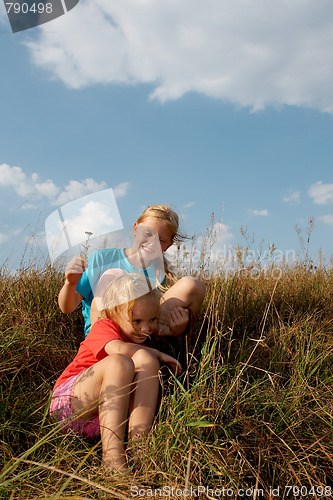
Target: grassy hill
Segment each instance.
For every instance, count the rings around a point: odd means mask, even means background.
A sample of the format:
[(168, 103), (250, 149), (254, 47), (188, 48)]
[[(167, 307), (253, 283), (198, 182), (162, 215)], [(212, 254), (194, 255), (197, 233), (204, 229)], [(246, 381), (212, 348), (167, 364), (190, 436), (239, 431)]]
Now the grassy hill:
[(207, 293), (200, 317), (192, 335), (161, 346), (179, 357), (186, 370), (177, 380), (168, 372), (163, 373), (159, 410), (148, 442), (142, 444), (142, 457), (133, 482), (127, 477), (105, 474), (100, 468), (101, 447), (99, 442), (90, 443), (73, 435), (62, 435), (48, 418), (47, 408), (54, 381), (73, 357), (83, 336), (83, 324), (79, 310), (65, 317), (56, 305), (63, 278), (53, 268), (32, 266), (12, 276), (3, 269), (0, 278), (0, 377), (1, 383), (0, 434), (0, 497), (4, 499), (71, 498), (136, 498), (150, 497), (177, 498), (190, 492), (195, 498), (296, 498), (333, 498), (333, 435), (333, 368), (333, 271), (301, 263), (284, 266), (279, 274), (272, 269), (259, 270), (255, 275), (250, 269), (235, 273), (212, 275), (201, 267), (199, 275), (206, 283)]

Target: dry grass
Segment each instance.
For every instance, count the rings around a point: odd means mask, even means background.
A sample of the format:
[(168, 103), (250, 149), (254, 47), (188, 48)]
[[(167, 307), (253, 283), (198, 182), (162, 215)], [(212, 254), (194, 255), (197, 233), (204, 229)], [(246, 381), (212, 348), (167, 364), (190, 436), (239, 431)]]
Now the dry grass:
[[(181, 377), (164, 376), (160, 408), (148, 442), (142, 443), (143, 457), (132, 484), (129, 478), (115, 475), (106, 477), (100, 469), (100, 445), (69, 435), (60, 435), (48, 419), (46, 409), (54, 380), (72, 358), (82, 338), (82, 322), (79, 312), (63, 317), (55, 302), (63, 279), (54, 270), (30, 268), (13, 277), (3, 271), (0, 280), (1, 311), (0, 316), (1, 346), (0, 372), (1, 382), (0, 439), (2, 451), (0, 494), (2, 499), (65, 498), (131, 498), (130, 484), (150, 488), (167, 488), (171, 499), (172, 488), (207, 486), (213, 490), (219, 488), (232, 489), (236, 498), (239, 489), (252, 488), (254, 497), (270, 498), (269, 489), (280, 487), (280, 498), (296, 497), (295, 491), (286, 495), (286, 485), (313, 489), (308, 498), (325, 498), (322, 488), (333, 483), (332, 439), (333, 417), (332, 359), (333, 349), (333, 273), (323, 267), (316, 269), (300, 262), (292, 267), (284, 266), (280, 279), (265, 269), (254, 279), (249, 270), (227, 275), (212, 276), (201, 268), (201, 276), (207, 284), (207, 296), (193, 336), (166, 347), (176, 351), (188, 369)], [(211, 494), (204, 490), (196, 498), (209, 498)]]

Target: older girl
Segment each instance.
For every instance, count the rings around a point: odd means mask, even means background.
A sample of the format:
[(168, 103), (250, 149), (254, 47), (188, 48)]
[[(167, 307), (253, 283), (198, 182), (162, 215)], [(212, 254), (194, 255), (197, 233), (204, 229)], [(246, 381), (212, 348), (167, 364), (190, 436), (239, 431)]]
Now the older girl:
[(133, 229), (134, 242), (131, 248), (119, 249), (115, 248), (98, 250), (91, 255), (87, 261), (83, 257), (77, 256), (70, 261), (65, 272), (65, 282), (60, 292), (58, 300), (61, 310), (65, 313), (72, 312), (82, 301), (82, 311), (85, 322), (85, 333), (88, 334), (91, 324), (90, 309), (98, 281), (105, 271), (112, 268), (121, 269), (127, 273), (134, 272), (141, 273), (148, 277), (154, 286), (158, 286), (164, 292), (161, 301), (161, 311), (159, 335), (179, 336), (185, 331), (189, 323), (194, 323), (198, 315), (205, 293), (205, 288), (202, 282), (196, 278), (189, 276), (183, 277), (177, 281), (169, 268), (168, 263), (163, 254), (173, 243), (180, 241), (185, 238), (179, 231), (179, 219), (177, 213), (167, 205), (154, 205), (147, 208), (134, 224)]

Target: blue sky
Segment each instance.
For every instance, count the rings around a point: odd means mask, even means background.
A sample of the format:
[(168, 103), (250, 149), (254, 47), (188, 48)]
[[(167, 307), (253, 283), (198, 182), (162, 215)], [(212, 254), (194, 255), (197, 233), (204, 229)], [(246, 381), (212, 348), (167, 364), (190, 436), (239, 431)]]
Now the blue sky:
[(16, 261), (33, 233), (36, 253), (47, 254), (42, 228), (46, 217), (60, 205), (98, 190), (113, 187), (124, 226), (128, 229), (146, 205), (160, 202), (173, 204), (182, 215), (182, 226), (189, 235), (205, 233), (214, 211), (216, 227), (222, 230), (217, 245), (247, 244), (239, 231), (242, 225), (254, 239), (253, 248), (272, 243), (283, 252), (301, 249), (294, 225), (301, 227), (305, 238), (308, 218), (315, 217), (315, 227), (311, 236), (310, 249), (315, 259), (321, 247), (328, 262), (333, 256), (333, 89), (332, 85), (333, 5), (330, 0), (292, 0), (275, 3), (259, 0), (160, 1), (152, 0), (83, 0), (65, 16), (39, 27), (13, 35), (2, 3), (0, 7), (0, 117), (0, 259)]

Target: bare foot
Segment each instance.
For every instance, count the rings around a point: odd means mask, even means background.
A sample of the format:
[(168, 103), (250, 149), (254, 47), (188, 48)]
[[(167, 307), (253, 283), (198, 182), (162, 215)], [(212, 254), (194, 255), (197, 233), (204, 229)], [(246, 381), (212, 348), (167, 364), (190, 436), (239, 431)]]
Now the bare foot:
[(132, 439), (128, 444), (126, 452), (128, 457), (130, 461), (133, 465), (136, 470), (143, 464), (144, 460), (148, 453), (147, 440), (147, 435), (137, 434)]
[(124, 456), (105, 456), (102, 460), (102, 467), (105, 471), (109, 472), (118, 473), (124, 474), (124, 473), (128, 472), (128, 469), (125, 458)]

